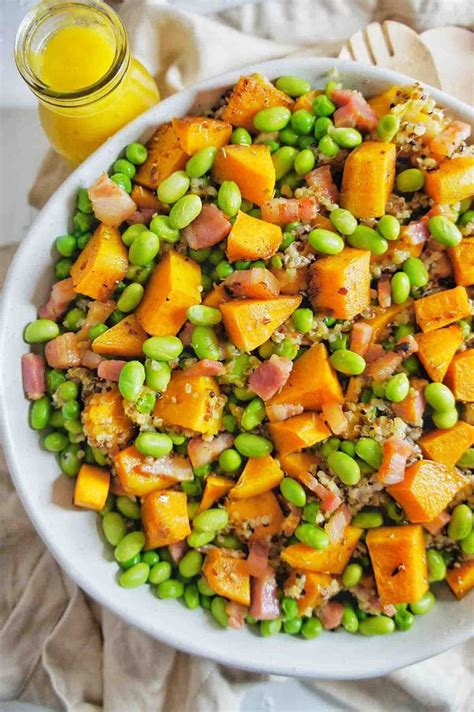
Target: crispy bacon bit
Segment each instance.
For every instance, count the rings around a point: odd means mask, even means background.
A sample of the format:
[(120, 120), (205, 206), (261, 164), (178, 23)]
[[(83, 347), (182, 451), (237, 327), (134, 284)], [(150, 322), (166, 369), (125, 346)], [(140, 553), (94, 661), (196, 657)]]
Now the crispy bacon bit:
[(247, 615), (248, 609), (244, 606), (233, 601), (228, 601), (226, 605), (226, 611), (228, 618), (228, 622), (230, 627), (236, 629), (242, 628), (245, 624), (245, 616)]
[(261, 213), (262, 219), (268, 222), (280, 225), (284, 225), (296, 221), (300, 221), (304, 223), (311, 223), (315, 218), (319, 211), (319, 207), (317, 199), (313, 196), (307, 196), (303, 198), (278, 198), (272, 199), (262, 204), (261, 209)]
[(418, 344), (416, 340), (413, 335), (410, 334), (400, 339), (399, 339), (394, 349), (395, 352), (402, 354), (404, 359), (411, 355), (417, 353), (419, 349)]
[(40, 318), (56, 320), (64, 314), (69, 304), (77, 295), (73, 288), (73, 282), (71, 277), (57, 282), (53, 286), (47, 303), (39, 308), (38, 313)]
[(94, 353), (92, 350), (88, 349), (82, 350), (80, 347), (81, 359), (81, 365), (91, 370), (97, 370), (102, 362), (104, 362), (104, 358), (98, 354)]
[(285, 384), (289, 377), (293, 367), (293, 363), (289, 358), (278, 356), (273, 354), (270, 359), (261, 364), (251, 375), (248, 386), (250, 390), (254, 392), (264, 400), (268, 400), (276, 394)]
[(352, 517), (351, 513), (347, 505), (343, 504), (339, 508), (328, 521), (325, 526), (325, 530), (328, 535), (329, 539), (332, 544), (339, 542), (343, 537), (345, 528), (350, 524)]
[(400, 403), (392, 403), (392, 409), (396, 416), (400, 417), (408, 424), (418, 427), (423, 424), (423, 416), (426, 403), (424, 396), (424, 389), (428, 382), (423, 379), (412, 379), (410, 382), (410, 392)]
[(115, 382), (118, 382), (121, 371), (127, 362), (122, 360), (104, 360), (99, 363), (98, 369), (98, 376), (103, 379)]
[(279, 601), (277, 595), (277, 586), (274, 573), (272, 571), (262, 578), (251, 577), (251, 605), (249, 611), (250, 615), (259, 620), (271, 620), (277, 618), (280, 613)]
[(45, 355), (48, 365), (53, 368), (66, 369), (80, 365), (80, 354), (75, 333), (67, 332), (58, 336), (47, 343), (45, 347)]
[(350, 349), (362, 356), (365, 356), (372, 342), (373, 336), (373, 330), (371, 326), (364, 322), (360, 321), (353, 324), (351, 334)]
[(341, 603), (334, 601), (330, 601), (325, 606), (320, 608), (318, 612), (318, 616), (326, 630), (336, 629), (341, 624), (344, 611), (344, 607)]
[(224, 213), (213, 204), (205, 204), (197, 218), (187, 227), (183, 231), (182, 233), (191, 249), (201, 249), (215, 245), (224, 240), (231, 231), (232, 225)]
[(224, 364), (218, 361), (208, 359), (204, 359), (197, 362), (184, 371), (190, 376), (220, 376), (224, 374), (226, 370)]
[(191, 480), (195, 477), (190, 462), (187, 458), (175, 455), (168, 455), (156, 459), (148, 458), (140, 465), (139, 469), (140, 473), (152, 475), (158, 475), (164, 477), (168, 477), (178, 481), (186, 481)]
[(323, 513), (331, 513), (338, 509), (342, 504), (341, 498), (336, 494), (321, 484), (314, 476), (307, 472), (302, 472), (299, 476), (300, 481), (321, 500)]
[(431, 141), (430, 146), (431, 152), (441, 157), (449, 157), (458, 149), (462, 142), (467, 140), (471, 133), (471, 127), (466, 123), (455, 120), (450, 123), (444, 131), (439, 134)]
[(201, 467), (209, 463), (218, 458), (223, 451), (231, 447), (234, 441), (234, 437), (229, 433), (223, 433), (206, 442), (202, 437), (196, 437), (189, 440), (188, 445), (188, 455), (194, 468)]
[(390, 275), (386, 273), (379, 278), (377, 285), (377, 297), (379, 305), (383, 308), (387, 308), (391, 306), (391, 296)]
[(304, 411), (303, 406), (294, 404), (277, 404), (273, 405), (269, 405), (267, 411), (270, 421), (282, 421), (287, 419), (295, 415), (299, 415)]
[(408, 458), (412, 453), (412, 446), (400, 437), (395, 436), (390, 438), (383, 443), (383, 459), (376, 478), (385, 485), (391, 485), (403, 481), (405, 474), (406, 463)]
[(378, 118), (375, 112), (367, 102), (360, 92), (354, 90), (340, 89), (334, 89), (331, 93), (331, 98), (338, 107), (334, 114), (334, 123), (336, 127), (354, 127), (362, 131), (370, 131), (376, 128), (378, 122)]
[(25, 394), (29, 400), (39, 400), (45, 393), (45, 360), (43, 356), (31, 353), (28, 353), (21, 356), (21, 364), (23, 387)]
[(104, 172), (88, 191), (88, 196), (92, 203), (94, 215), (100, 221), (112, 227), (117, 227), (131, 216), (136, 211), (137, 207), (135, 203), (124, 189), (111, 180), (107, 174)]
[(330, 167), (329, 165), (324, 165), (313, 170), (305, 176), (306, 182), (318, 201), (319, 202), (324, 204), (329, 203), (333, 204), (339, 202), (339, 191), (333, 180)]
[(377, 380), (384, 380), (392, 376), (405, 358), (406, 357), (394, 351), (388, 351), (368, 365), (367, 370), (367, 375)]
[(422, 525), (433, 537), (441, 533), (442, 529), (448, 524), (451, 519), (451, 517), (445, 510), (432, 520), (428, 522), (424, 522)]
[(227, 292), (233, 296), (238, 297), (262, 299), (270, 299), (280, 295), (280, 285), (277, 278), (268, 270), (264, 268), (253, 268), (246, 270), (237, 270), (224, 280), (224, 286)]
[(285, 518), (282, 524), (281, 529), (282, 533), (287, 537), (292, 536), (299, 524), (301, 519), (301, 509), (290, 503), (286, 503), (289, 509), (289, 513)]
[(258, 578), (264, 578), (268, 572), (269, 543), (263, 540), (256, 539), (249, 542), (249, 552), (247, 560), (249, 575)]
[(340, 403), (334, 402), (327, 402), (322, 404), (322, 414), (324, 419), (332, 431), (335, 435), (342, 435), (347, 429), (348, 424)]
[(170, 544), (168, 547), (169, 552), (174, 564), (177, 565), (181, 560), (186, 552), (188, 548), (186, 539), (181, 540)]
[(133, 213), (127, 218), (127, 222), (129, 225), (138, 224), (143, 224), (148, 225), (156, 211), (155, 209), (147, 208), (142, 208), (139, 210), (137, 210)]

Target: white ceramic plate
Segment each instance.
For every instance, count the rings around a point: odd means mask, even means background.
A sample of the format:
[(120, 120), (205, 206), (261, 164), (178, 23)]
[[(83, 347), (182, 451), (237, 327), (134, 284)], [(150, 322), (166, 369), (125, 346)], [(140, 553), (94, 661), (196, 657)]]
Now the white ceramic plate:
[[(411, 631), (386, 637), (363, 638), (342, 632), (327, 633), (308, 643), (283, 634), (265, 640), (246, 629), (238, 631), (218, 629), (204, 611), (190, 611), (177, 601), (159, 601), (148, 586), (131, 591), (117, 586), (117, 567), (106, 560), (106, 548), (98, 534), (98, 517), (90, 512), (74, 510), (71, 504), (73, 482), (61, 475), (52, 455), (40, 449), (38, 434), (28, 428), (28, 402), (23, 398), (19, 357), (28, 349), (21, 338), (24, 325), (35, 318), (37, 306), (44, 302), (51, 285), (51, 251), (56, 236), (67, 232), (77, 190), (92, 184), (99, 174), (110, 166), (124, 146), (133, 141), (147, 138), (155, 127), (171, 118), (211, 106), (221, 93), (235, 82), (241, 73), (260, 71), (272, 79), (282, 75), (295, 74), (308, 78), (316, 86), (324, 86), (329, 71), (337, 67), (345, 86), (358, 89), (368, 96), (374, 95), (394, 84), (410, 83), (407, 78), (398, 74), (335, 59), (297, 59), (275, 61), (226, 74), (190, 88), (166, 100), (135, 120), (112, 138), (75, 171), (48, 202), (25, 238), (14, 259), (4, 288), (1, 345), (2, 362), (0, 395), (3, 432), (8, 463), (17, 489), (28, 514), (45, 543), (63, 568), (88, 594), (131, 624), (174, 647), (230, 665), (255, 671), (314, 678), (351, 679), (378, 676), (434, 655), (466, 639), (472, 627), (472, 595), (457, 603), (444, 586), (440, 587), (438, 604), (428, 615), (418, 618)], [(456, 117), (473, 123), (473, 114), (469, 107), (443, 93), (432, 89), (432, 95)], [(43, 594), (38, 591), (38, 607)]]

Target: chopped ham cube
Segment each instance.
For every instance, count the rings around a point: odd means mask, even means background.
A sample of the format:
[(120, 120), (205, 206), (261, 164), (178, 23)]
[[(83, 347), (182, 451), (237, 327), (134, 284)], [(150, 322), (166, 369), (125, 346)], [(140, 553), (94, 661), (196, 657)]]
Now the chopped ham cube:
[(113, 359), (109, 360), (102, 360), (98, 367), (98, 376), (103, 379), (115, 382), (118, 382), (120, 374), (123, 368), (127, 362), (122, 360), (116, 360)]
[(362, 356), (365, 356), (372, 342), (373, 334), (373, 330), (371, 326), (364, 322), (360, 321), (353, 324), (351, 334), (350, 350)]
[(80, 348), (81, 358), (81, 365), (91, 370), (98, 370), (99, 366), (105, 359), (100, 355), (95, 353), (89, 349), (84, 349), (86, 350)]
[(201, 467), (209, 463), (218, 458), (223, 451), (231, 447), (234, 441), (234, 437), (229, 433), (222, 433), (208, 442), (201, 437), (195, 437), (189, 440), (188, 445), (188, 455), (191, 461), (193, 468)]
[(331, 630), (335, 629), (341, 625), (344, 609), (343, 605), (340, 603), (335, 601), (331, 601), (324, 606), (320, 608), (318, 612), (318, 616), (326, 630)]
[(51, 290), (50, 296), (47, 303), (40, 307), (38, 311), (40, 318), (56, 320), (64, 314), (69, 304), (77, 295), (73, 288), (73, 284), (72, 277), (59, 281), (54, 284)]
[(277, 595), (277, 586), (275, 576), (273, 572), (269, 572), (264, 578), (251, 577), (251, 605), (249, 611), (250, 615), (259, 620), (271, 620), (277, 618), (280, 613), (279, 601)]
[(104, 172), (88, 191), (88, 196), (92, 203), (93, 211), (96, 218), (101, 222), (112, 227), (117, 227), (135, 213), (137, 207), (135, 203), (124, 189), (111, 180), (107, 174)]
[(383, 457), (382, 462), (377, 474), (377, 479), (385, 485), (392, 485), (403, 481), (405, 475), (406, 463), (412, 452), (412, 446), (401, 438), (395, 436), (390, 438), (383, 443)]
[(205, 204), (197, 218), (187, 227), (183, 231), (183, 235), (186, 240), (189, 247), (195, 250), (201, 249), (215, 245), (225, 239), (231, 230), (232, 226), (226, 215), (213, 204)]
[(260, 540), (251, 540), (249, 543), (249, 553), (247, 561), (249, 574), (254, 577), (259, 578), (265, 577), (268, 571), (268, 564), (269, 546), (268, 542)]
[(224, 374), (226, 370), (224, 364), (218, 361), (208, 359), (204, 359), (197, 362), (185, 370), (189, 376), (219, 376)]
[(45, 355), (48, 365), (53, 368), (66, 369), (80, 365), (81, 358), (75, 333), (67, 332), (46, 343), (45, 350)]
[(265, 401), (271, 398), (285, 385), (289, 377), (293, 367), (293, 363), (289, 358), (278, 356), (273, 354), (270, 359), (261, 364), (252, 374), (249, 380), (248, 387)]
[(385, 380), (394, 374), (402, 362), (405, 357), (393, 351), (387, 351), (381, 356), (369, 364), (366, 371), (367, 375), (377, 380)]
[(45, 393), (45, 360), (43, 356), (32, 353), (22, 354), (21, 361), (22, 379), (24, 392), (29, 400), (39, 400)]

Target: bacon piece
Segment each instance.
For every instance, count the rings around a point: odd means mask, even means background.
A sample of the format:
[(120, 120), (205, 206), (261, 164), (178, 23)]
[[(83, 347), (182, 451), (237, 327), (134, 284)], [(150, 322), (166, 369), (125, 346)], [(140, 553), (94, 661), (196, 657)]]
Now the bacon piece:
[(404, 359), (411, 355), (417, 353), (419, 349), (418, 344), (416, 340), (413, 335), (409, 334), (410, 335), (405, 336), (398, 340), (396, 345), (394, 349), (395, 352), (402, 355)]
[(392, 485), (400, 482), (404, 480), (407, 459), (412, 453), (412, 446), (400, 437), (393, 436), (383, 443), (383, 459), (377, 474), (377, 480), (385, 485)]
[(312, 192), (320, 203), (338, 203), (339, 199), (339, 191), (332, 177), (330, 165), (324, 165), (313, 170), (305, 176), (305, 179)]
[(423, 422), (423, 416), (426, 403), (424, 396), (424, 389), (428, 382), (423, 379), (412, 379), (410, 383), (410, 393), (400, 403), (392, 403), (392, 409), (396, 416), (400, 417), (407, 423), (414, 426), (421, 426)]
[(324, 419), (329, 426), (332, 432), (336, 435), (342, 435), (347, 429), (348, 424), (340, 403), (334, 401), (330, 402), (322, 403), (322, 414)]
[(270, 299), (280, 295), (280, 285), (278, 280), (273, 273), (264, 268), (253, 268), (246, 270), (237, 270), (224, 280), (225, 291), (235, 297), (239, 297), (261, 299)]
[(121, 371), (127, 362), (123, 360), (116, 360), (112, 359), (110, 360), (104, 359), (106, 360), (102, 360), (98, 367), (98, 376), (103, 379), (115, 382), (118, 382)]
[(279, 601), (277, 595), (277, 586), (274, 573), (272, 571), (262, 578), (251, 577), (251, 605), (249, 610), (249, 614), (258, 620), (271, 620), (277, 618), (280, 613)]
[(442, 157), (449, 157), (458, 149), (462, 142), (468, 139), (471, 133), (471, 128), (469, 124), (455, 120), (448, 125), (446, 129), (439, 134), (431, 141), (430, 146), (431, 152)]
[(269, 543), (263, 540), (256, 539), (249, 542), (249, 552), (247, 560), (249, 575), (258, 578), (264, 578), (268, 571)]
[(108, 300), (104, 302), (95, 301), (89, 302), (86, 318), (83, 325), (76, 335), (79, 343), (85, 342), (89, 342), (89, 332), (92, 327), (105, 322), (110, 315), (116, 308), (116, 302), (112, 300)]
[(108, 175), (104, 172), (92, 186), (88, 189), (88, 196), (92, 203), (93, 211), (96, 218), (107, 225), (114, 227), (118, 227), (136, 211), (137, 207), (135, 203), (124, 189), (111, 180)]
[(391, 306), (391, 296), (390, 275), (386, 273), (379, 278), (377, 285), (377, 297), (379, 305), (383, 308), (387, 308)]
[(381, 357), (385, 352), (383, 346), (380, 344), (376, 343), (370, 345), (365, 355), (365, 359), (366, 363), (372, 363)]
[(267, 413), (271, 421), (277, 421), (275, 422), (283, 421), (295, 415), (301, 414), (304, 410), (303, 406), (295, 404), (275, 404), (273, 405), (269, 405), (268, 408)]
[(224, 240), (231, 231), (232, 225), (224, 213), (213, 204), (204, 204), (200, 213), (191, 224), (182, 231), (183, 235), (191, 249), (201, 249), (215, 245)]
[(186, 373), (191, 376), (219, 376), (224, 374), (226, 370), (224, 364), (218, 361), (208, 359), (204, 359), (197, 362), (185, 370)]
[(378, 123), (378, 118), (375, 112), (360, 92), (354, 90), (340, 89), (334, 89), (331, 93), (331, 99), (339, 108), (335, 111), (333, 119), (336, 127), (354, 127), (362, 131), (370, 131), (376, 128)]
[(341, 624), (344, 611), (344, 607), (341, 603), (334, 601), (330, 601), (323, 607), (318, 610), (318, 616), (326, 630), (336, 629)]
[(314, 476), (307, 472), (301, 472), (299, 476), (300, 481), (321, 500), (322, 511), (325, 513), (331, 513), (338, 509), (342, 505), (342, 501), (340, 497), (329, 489), (322, 485)]
[(229, 433), (223, 433), (206, 442), (202, 437), (195, 437), (189, 440), (188, 445), (188, 455), (191, 461), (193, 468), (201, 467), (209, 463), (218, 458), (223, 451), (231, 447), (234, 441), (234, 437)]
[(184, 346), (188, 346), (191, 344), (192, 336), (195, 326), (191, 322), (187, 322), (184, 326), (179, 335), (179, 337), (184, 345)]
[(368, 365), (367, 370), (367, 375), (377, 380), (384, 380), (393, 375), (402, 362), (405, 357), (393, 351), (388, 351)]
[(234, 601), (228, 601), (226, 605), (226, 611), (228, 618), (228, 622), (230, 627), (236, 629), (242, 628), (245, 624), (245, 616), (247, 615), (248, 609), (244, 606)]
[(143, 224), (148, 225), (156, 212), (156, 209), (146, 208), (142, 208), (139, 210), (137, 210), (133, 213), (127, 218), (127, 223), (130, 225), (139, 224)]
[(188, 548), (186, 539), (181, 540), (168, 545), (168, 549), (173, 562), (176, 566), (180, 562), (186, 552)]
[(373, 328), (368, 324), (360, 321), (353, 324), (351, 333), (350, 350), (355, 352), (362, 356), (365, 356), (372, 342), (373, 336)]
[(21, 364), (23, 387), (26, 397), (30, 400), (39, 400), (45, 393), (45, 358), (41, 355), (36, 354), (30, 352), (21, 356)]
[(262, 219), (273, 224), (284, 225), (296, 221), (300, 221), (304, 223), (311, 223), (315, 218), (319, 211), (319, 206), (316, 197), (312, 196), (307, 196), (303, 198), (274, 198), (262, 204), (261, 209), (261, 215)]
[(419, 220), (411, 222), (403, 228), (403, 242), (414, 246), (424, 244), (430, 235), (427, 223), (432, 211), (429, 211), (429, 213)]
[(352, 517), (351, 513), (347, 505), (343, 504), (336, 511), (328, 521), (325, 526), (325, 530), (328, 535), (331, 544), (339, 542), (342, 538), (346, 527), (350, 524)]
[(439, 515), (429, 522), (425, 522), (421, 525), (433, 536), (438, 535), (451, 519), (451, 517), (446, 511), (442, 511)]
[(176, 455), (167, 455), (156, 459), (148, 458), (140, 465), (139, 470), (141, 474), (157, 475), (174, 479), (178, 481), (188, 481), (194, 479), (194, 474), (189, 460), (184, 457)]
[(80, 365), (80, 354), (75, 333), (67, 332), (46, 343), (45, 350), (45, 355), (48, 365), (53, 368), (66, 369)]
[(281, 526), (281, 530), (284, 535), (288, 537), (292, 535), (295, 531), (299, 524), (301, 519), (301, 509), (290, 503), (286, 503), (289, 509), (289, 514), (285, 518)]
[(248, 389), (254, 392), (265, 401), (273, 397), (286, 383), (289, 377), (293, 367), (293, 363), (291, 359), (273, 354), (270, 359), (261, 364), (252, 374), (249, 380)]
[(72, 277), (56, 282), (53, 286), (47, 303), (39, 308), (38, 313), (40, 318), (56, 320), (64, 314), (69, 304), (77, 295), (73, 288), (73, 282)]
[(81, 364), (82, 366), (91, 370), (98, 370), (101, 363), (106, 360), (100, 355), (95, 353), (90, 349), (80, 350), (81, 356)]

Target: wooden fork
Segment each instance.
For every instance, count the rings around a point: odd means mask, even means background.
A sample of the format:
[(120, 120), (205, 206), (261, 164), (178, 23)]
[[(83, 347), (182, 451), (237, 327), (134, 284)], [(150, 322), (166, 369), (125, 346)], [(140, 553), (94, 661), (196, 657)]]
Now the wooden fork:
[(420, 38), (418, 34), (406, 25), (392, 21), (387, 21), (382, 24), (378, 23), (371, 23), (365, 29), (354, 34), (348, 41), (339, 54), (339, 58), (347, 59), (398, 71), (435, 87), (441, 87), (436, 67), (429, 50)]

